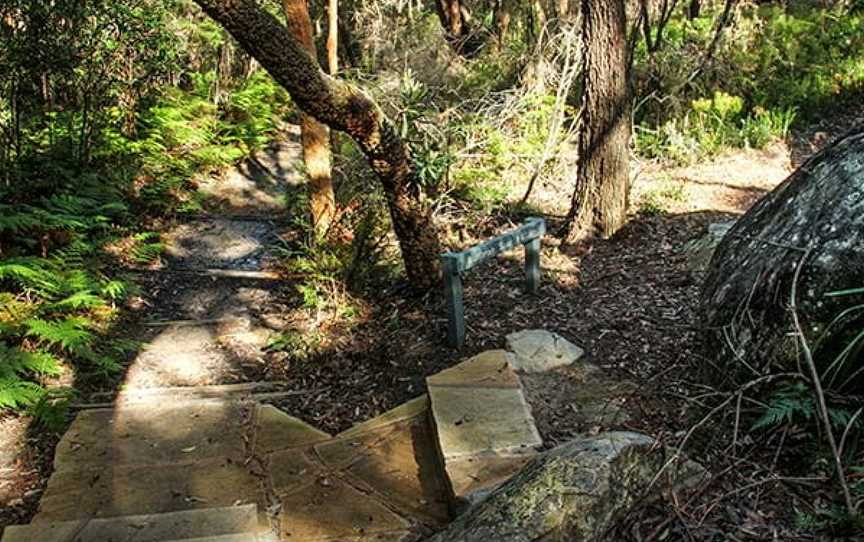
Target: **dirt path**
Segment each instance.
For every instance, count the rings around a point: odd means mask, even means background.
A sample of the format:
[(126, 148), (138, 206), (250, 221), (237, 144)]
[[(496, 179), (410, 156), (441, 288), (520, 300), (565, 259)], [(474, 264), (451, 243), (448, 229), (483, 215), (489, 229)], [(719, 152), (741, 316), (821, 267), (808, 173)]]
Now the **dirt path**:
[[(280, 293), (291, 286), (268, 272), (275, 259), (271, 248), (277, 240), (278, 225), (286, 220), (286, 205), (293, 191), (304, 188), (298, 127), (287, 126), (282, 138), (219, 179), (206, 180), (199, 185), (207, 213), (178, 222), (161, 235), (167, 248), (159, 261), (137, 275), (139, 313), (133, 316), (127, 335), (142, 345), (130, 359), (120, 379), (108, 387), (91, 389), (77, 400), (83, 403), (106, 403), (120, 390), (136, 390), (213, 385), (255, 381), (263, 374), (264, 348), (281, 323), (278, 315), (285, 309), (279, 303)], [(2, 419), (0, 436), (0, 525), (27, 522), (33, 516), (51, 466), (55, 440), (39, 429), (31, 433), (28, 417)]]

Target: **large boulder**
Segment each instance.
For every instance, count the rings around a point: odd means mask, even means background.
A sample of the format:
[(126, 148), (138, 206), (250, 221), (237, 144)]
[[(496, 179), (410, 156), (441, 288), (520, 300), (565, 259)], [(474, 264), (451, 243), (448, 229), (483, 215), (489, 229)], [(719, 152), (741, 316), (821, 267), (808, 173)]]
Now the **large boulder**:
[(859, 373), (864, 357), (861, 346), (848, 352), (844, 363), (833, 363), (864, 327), (864, 311), (853, 308), (864, 303), (864, 295), (830, 295), (834, 292), (864, 287), (864, 125), (859, 125), (812, 157), (779, 186), (750, 209), (726, 234), (713, 257), (702, 293), (701, 313), (708, 355), (715, 361), (710, 376), (716, 384), (718, 375), (730, 387), (776, 371), (798, 371), (800, 350), (790, 308), (797, 267), (802, 265), (797, 284), (797, 310), (806, 339), (815, 348), (814, 357), (822, 372), (822, 379), (837, 391), (863, 391), (864, 375)]
[(657, 493), (673, 484), (685, 484), (702, 476), (704, 471), (693, 463), (671, 461), (666, 450), (650, 437), (632, 432), (609, 432), (594, 437), (577, 439), (538, 456), (514, 477), (491, 493), (488, 498), (469, 509), (428, 542), (588, 542), (605, 540), (604, 533), (640, 499)]

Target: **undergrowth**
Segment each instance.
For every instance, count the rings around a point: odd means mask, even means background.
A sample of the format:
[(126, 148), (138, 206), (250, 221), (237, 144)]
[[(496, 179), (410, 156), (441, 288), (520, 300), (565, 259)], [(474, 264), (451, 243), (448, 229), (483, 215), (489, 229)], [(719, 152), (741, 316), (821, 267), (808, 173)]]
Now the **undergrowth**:
[(260, 70), (234, 87), (220, 104), (214, 103), (208, 74), (189, 74), (189, 87), (162, 86), (154, 89), (135, 114), (135, 131), (124, 130), (125, 117), (117, 105), (107, 105), (101, 113), (105, 122), (94, 137), (89, 159), (83, 162), (75, 152), (77, 132), (69, 128), (81, 124), (80, 111), (49, 111), (22, 124), (14, 181), (0, 188), (0, 357), (0, 410), (28, 409), (47, 425), (56, 420), (69, 396), (62, 388), (97, 382), (121, 370), (126, 356), (138, 346), (116, 330), (126, 298), (135, 286), (123, 273), (123, 267), (147, 264), (157, 261), (164, 247), (158, 234), (147, 229), (147, 217), (200, 211), (204, 203), (195, 191), (197, 178), (218, 172), (268, 142), (290, 105), (285, 93)]
[[(785, 139), (796, 121), (810, 122), (825, 111), (857, 96), (864, 90), (864, 16), (859, 11), (841, 12), (802, 3), (791, 3), (785, 6), (742, 3), (731, 29), (727, 29), (718, 50), (709, 61), (703, 56), (713, 36), (714, 13), (710, 11), (692, 21), (678, 13), (666, 28), (666, 45), (660, 51), (649, 53), (642, 42), (636, 51), (636, 116), (635, 147), (640, 155), (650, 158), (664, 158), (680, 163), (691, 163), (729, 148), (742, 147), (763, 148), (773, 141)], [(694, 71), (702, 69), (695, 78)]]

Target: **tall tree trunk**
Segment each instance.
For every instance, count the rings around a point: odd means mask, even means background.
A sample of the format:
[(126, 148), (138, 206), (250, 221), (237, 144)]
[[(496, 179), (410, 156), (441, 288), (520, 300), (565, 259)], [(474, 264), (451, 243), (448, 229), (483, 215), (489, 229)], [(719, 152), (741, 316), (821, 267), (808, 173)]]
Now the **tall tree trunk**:
[(436, 0), (435, 5), (440, 22), (445, 31), (447, 41), (456, 52), (467, 57), (475, 56), (479, 52), (483, 45), (482, 39), (474, 33), (470, 23), (468, 12), (461, 0)]
[(328, 0), (328, 8), (327, 12), (328, 18), (328, 30), (326, 47), (327, 51), (328, 65), (328, 71), (330, 75), (335, 75), (338, 70), (338, 0)]
[(701, 13), (701, 0), (690, 0), (688, 8), (688, 18), (691, 20), (695, 19), (699, 17)]
[(300, 108), (331, 128), (345, 132), (357, 142), (379, 179), (386, 195), (395, 232), (399, 242), (409, 281), (417, 288), (430, 288), (438, 284), (440, 273), (439, 258), (440, 246), (436, 229), (429, 210), (422, 202), (420, 187), (407, 147), (392, 124), (375, 102), (355, 87), (326, 75), (307, 51), (275, 18), (249, 0), (194, 0), (205, 12), (225, 27), (237, 40), (289, 93)]
[[(306, 112), (301, 114), (301, 137), (305, 167), (309, 178), (309, 189), (310, 207), (313, 230), (316, 238), (322, 238), (331, 226), (336, 214), (335, 196), (332, 181), (331, 155), (329, 129)], [(307, 0), (283, 0), (283, 8), (289, 30), (305, 49), (313, 59), (317, 58), (311, 19), (308, 10)]]
[(494, 17), (497, 36), (497, 49), (502, 49), (505, 42), (513, 14), (515, 0), (497, 0), (495, 7)]
[(624, 0), (611, 0), (604, 2), (582, 0), (584, 79), (582, 87), (582, 117), (578, 138), (579, 159), (576, 174), (576, 185), (563, 234), (569, 241), (578, 241), (595, 236), (609, 237), (625, 223), (629, 199), (629, 144), (632, 109), (628, 68), (625, 11)]

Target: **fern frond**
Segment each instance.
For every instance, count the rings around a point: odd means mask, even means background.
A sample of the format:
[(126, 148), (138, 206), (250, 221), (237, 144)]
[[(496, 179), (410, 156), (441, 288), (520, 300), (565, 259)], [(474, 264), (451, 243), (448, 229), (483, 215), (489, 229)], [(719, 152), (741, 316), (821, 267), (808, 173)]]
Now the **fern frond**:
[(116, 301), (124, 297), (130, 286), (124, 281), (114, 279), (116, 280), (109, 280), (102, 284), (99, 291), (101, 295), (106, 296), (115, 301)]
[(0, 263), (0, 280), (5, 279), (14, 281), (21, 288), (44, 297), (49, 297), (60, 290), (57, 280), (57, 269), (50, 262), (40, 258), (30, 257), (28, 258), (20, 258), (8, 259)]
[(0, 377), (7, 378), (12, 378), (18, 376), (22, 376), (31, 373), (55, 376), (60, 374), (61, 370), (59, 361), (49, 353), (42, 351), (31, 352), (23, 351), (17, 348), (9, 347), (5, 343), (0, 343)]
[(18, 408), (34, 404), (41, 398), (44, 393), (44, 389), (35, 383), (15, 378), (4, 378), (0, 377), (0, 408)]
[(71, 316), (61, 320), (53, 321), (38, 319), (31, 319), (25, 322), (27, 329), (26, 335), (35, 338), (44, 343), (59, 347), (68, 352), (78, 352), (93, 342), (94, 336), (88, 329), (92, 322), (85, 317)]
[(105, 306), (105, 301), (100, 297), (88, 291), (76, 292), (65, 298), (57, 302), (51, 304), (46, 307), (52, 310), (75, 310), (95, 308)]

